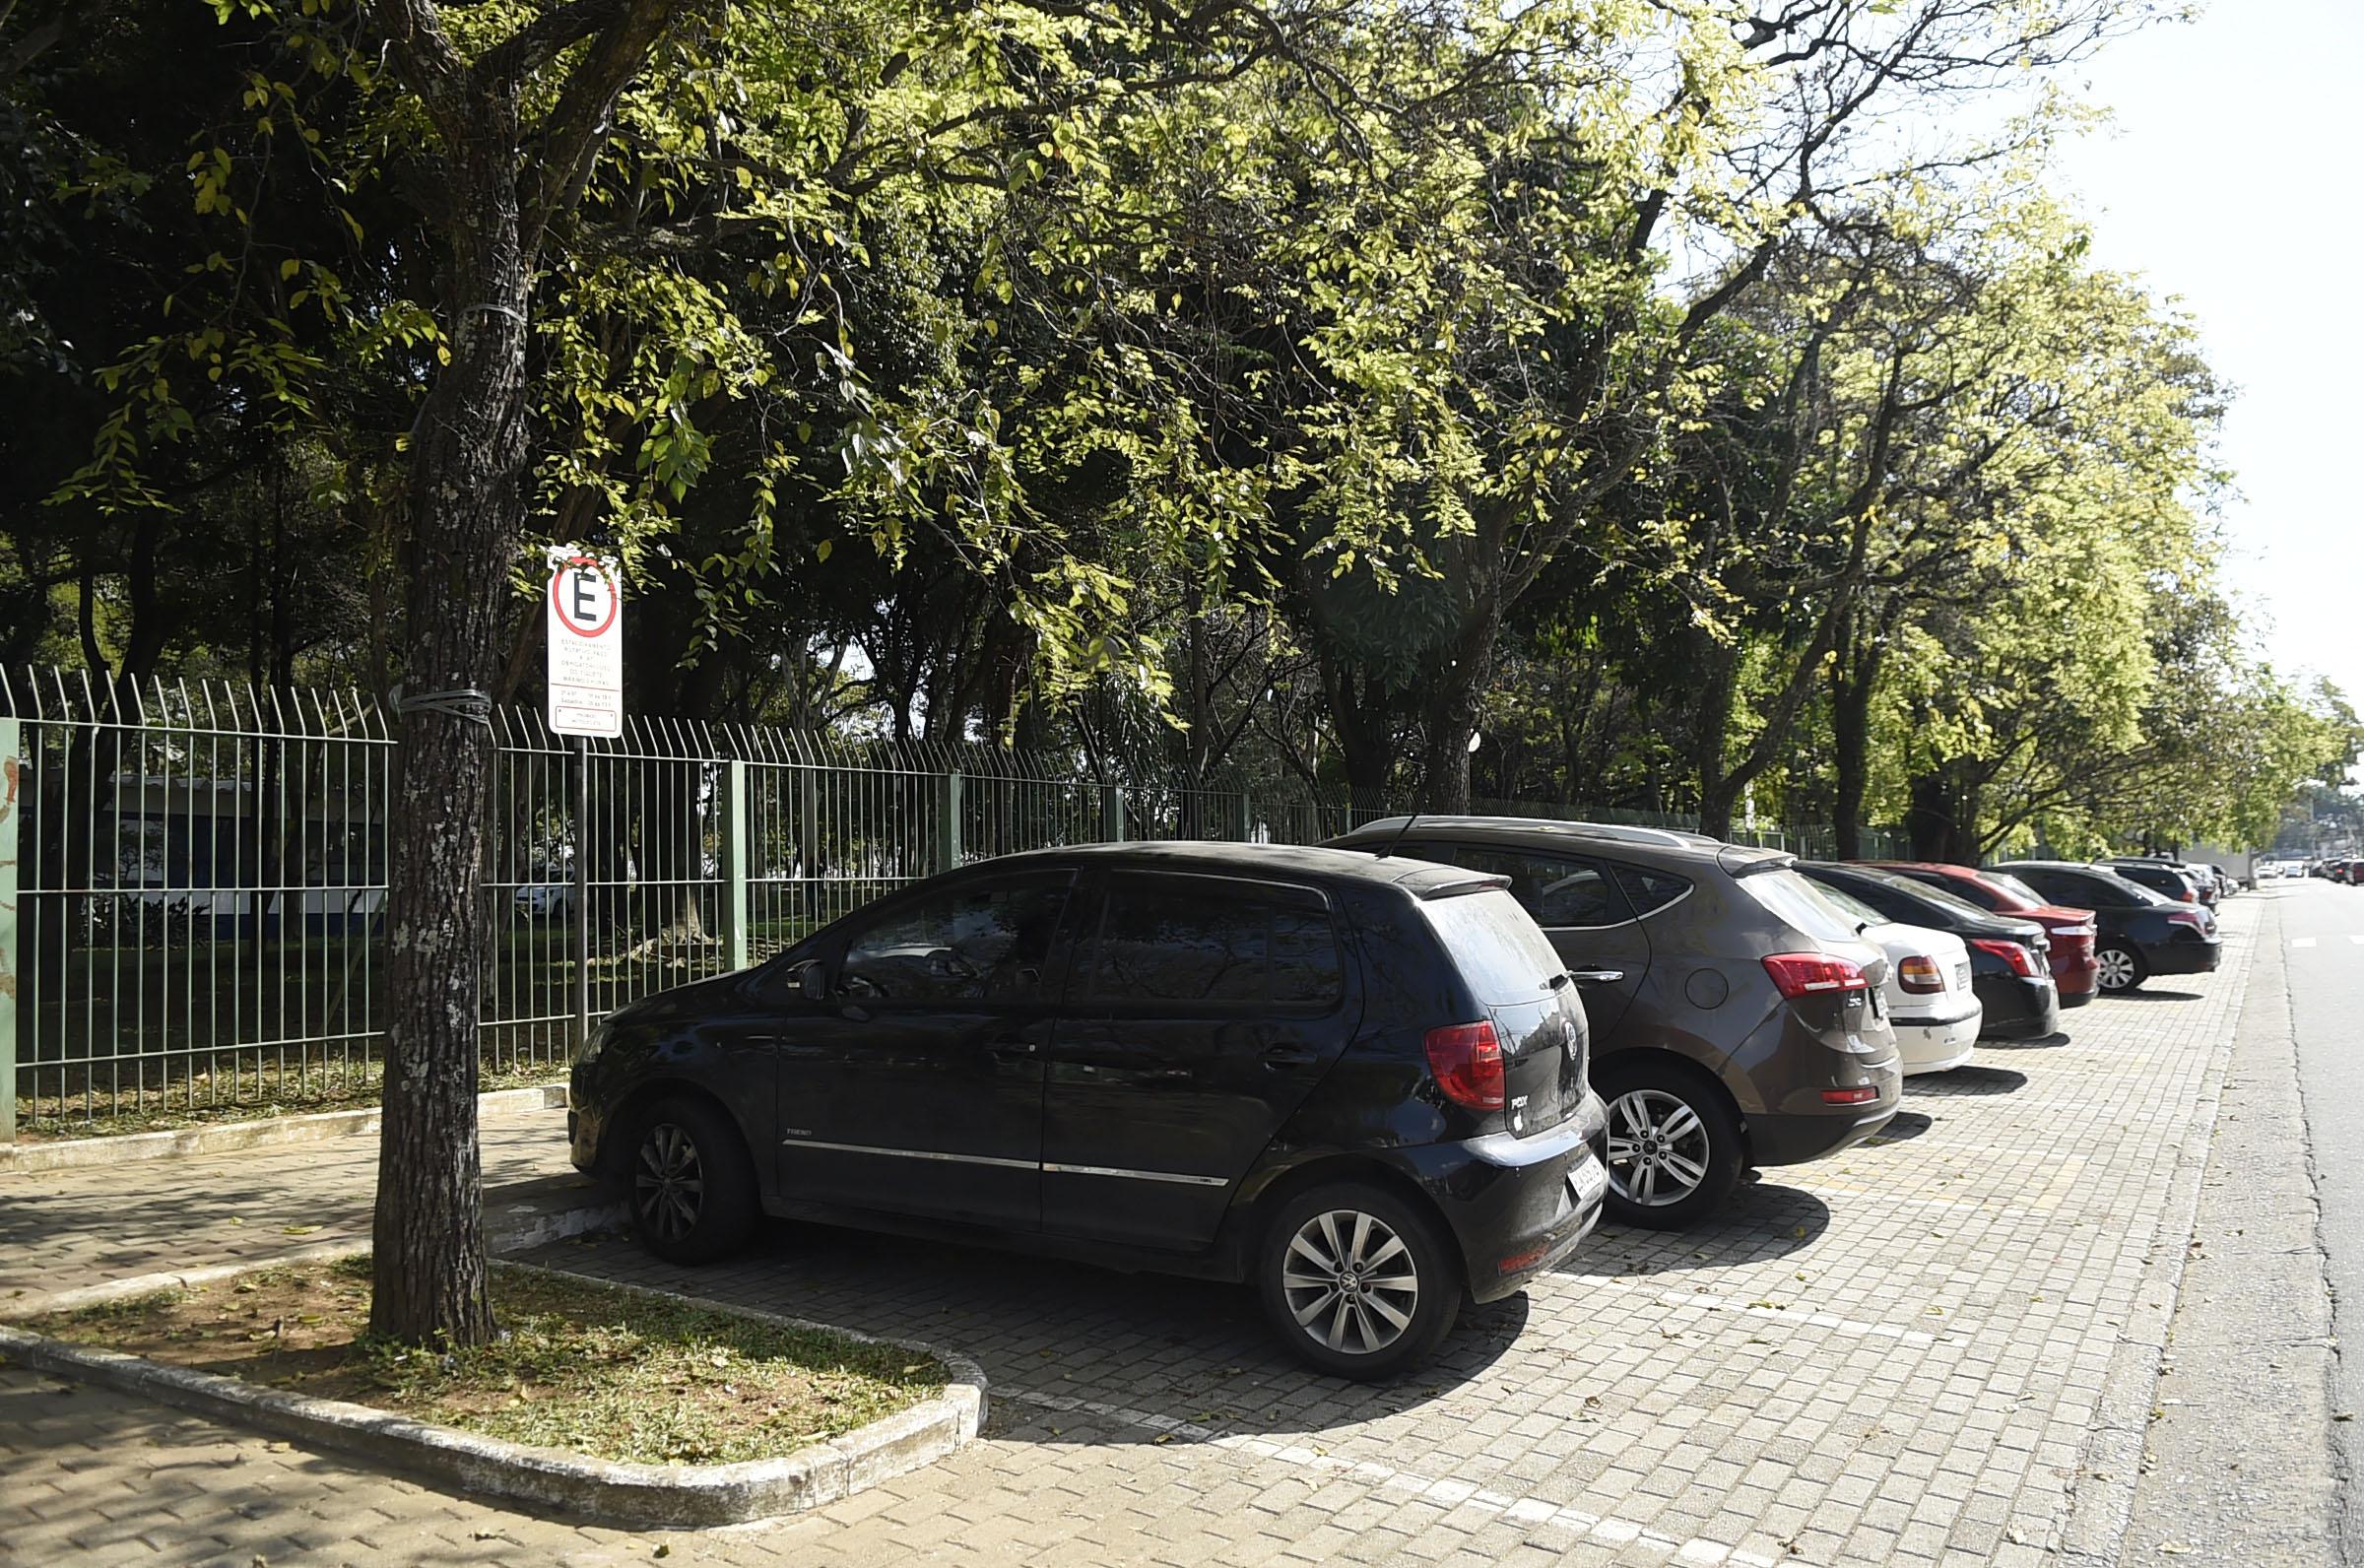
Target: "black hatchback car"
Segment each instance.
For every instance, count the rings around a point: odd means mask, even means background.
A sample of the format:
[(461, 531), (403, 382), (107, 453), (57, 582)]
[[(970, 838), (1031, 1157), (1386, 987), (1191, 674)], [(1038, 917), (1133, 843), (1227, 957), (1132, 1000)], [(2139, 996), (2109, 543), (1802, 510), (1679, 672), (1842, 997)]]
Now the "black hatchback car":
[(1970, 953), (1973, 991), (1982, 1007), (1981, 1038), (2008, 1040), (2042, 1038), (2059, 1031), (2062, 1002), (2049, 966), (2050, 940), (2042, 924), (1990, 912), (1937, 887), (1895, 872), (1848, 864), (1808, 863), (1798, 868), (1806, 877), (1848, 893), (1892, 921), (1948, 932), (1962, 939)]
[(1277, 1333), (1306, 1360), (1345, 1377), (1378, 1377), (1414, 1364), (1442, 1343), (1463, 1300), (1498, 1300), (1570, 1252), (1597, 1221), (1605, 1191), (1602, 1106), (1586, 1087), (1587, 1032), (1573, 983), (1501, 879), (1403, 859), (1244, 845), (1144, 844), (1034, 852), (986, 862), (923, 882), (851, 914), (760, 966), (658, 995), (609, 1017), (574, 1070), (570, 1135), (578, 1168), (629, 1181), (631, 1218), (644, 1245), (671, 1261), (709, 1261), (741, 1244), (762, 1212), (1046, 1250), (1116, 1266), (1254, 1281)]
[(2113, 994), (2134, 989), (2151, 976), (2208, 972), (2220, 966), (2222, 946), (2211, 916), (2200, 906), (2172, 899), (2103, 867), (2060, 862), (2012, 862), (1997, 866), (2053, 902), (2092, 908), (2097, 929), (2095, 955), (2102, 992)]

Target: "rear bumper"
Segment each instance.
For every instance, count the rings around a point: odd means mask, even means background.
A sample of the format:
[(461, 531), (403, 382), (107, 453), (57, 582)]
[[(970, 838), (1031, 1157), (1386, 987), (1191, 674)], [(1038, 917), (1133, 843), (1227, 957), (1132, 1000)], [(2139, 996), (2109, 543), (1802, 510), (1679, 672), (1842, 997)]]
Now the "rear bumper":
[(2059, 997), (2059, 1007), (2067, 1009), (2087, 1005), (2099, 993), (2099, 970), (2097, 961), (2089, 954), (2079, 961), (2070, 963), (2055, 963), (2051, 971)]
[(1852, 1058), (1830, 1081), (1837, 1087), (1872, 1086), (1876, 1097), (1861, 1104), (1826, 1105), (1819, 1102), (1820, 1087), (1797, 1089), (1785, 1097), (1779, 1110), (1748, 1113), (1745, 1122), (1749, 1160), (1757, 1166), (1774, 1166), (1804, 1163), (1841, 1151), (1876, 1134), (1893, 1116), (1901, 1100), (1902, 1075), (1901, 1056), (1892, 1053), (1876, 1059)]
[(1985, 1011), (1981, 1037), (1995, 1039), (2042, 1038), (2058, 1031), (2061, 1004), (2058, 988), (2049, 977), (1983, 976), (1975, 986)]
[(1439, 1209), (1463, 1254), (1471, 1301), (1484, 1304), (1516, 1293), (1538, 1274), (1565, 1260), (1598, 1225), (1609, 1179), (1595, 1148), (1605, 1138), (1606, 1115), (1599, 1098), (1588, 1091), (1578, 1113), (1547, 1133), (1522, 1138), (1499, 1134), (1456, 1143), (1435, 1144), (1398, 1151), (1400, 1158)]
[(1969, 1011), (1951, 1018), (1908, 1018), (1900, 1016), (1892, 1019), (1904, 1077), (1948, 1071), (1969, 1062), (1982, 1029), (1983, 1009), (1974, 1003)]
[(2221, 965), (2222, 939), (2212, 937), (2202, 940), (2175, 941), (2141, 948), (2146, 966), (2153, 975), (2188, 974), (2213, 972)]

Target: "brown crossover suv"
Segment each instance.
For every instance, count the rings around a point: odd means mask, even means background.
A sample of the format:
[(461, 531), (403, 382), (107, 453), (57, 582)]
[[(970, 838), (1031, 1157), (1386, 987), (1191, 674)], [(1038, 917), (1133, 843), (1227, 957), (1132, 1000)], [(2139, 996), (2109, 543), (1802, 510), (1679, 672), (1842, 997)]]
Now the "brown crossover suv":
[(1371, 822), (1332, 844), (1504, 875), (1582, 988), (1593, 1048), (1590, 1081), (1608, 1106), (1609, 1214), (1621, 1222), (1672, 1230), (1716, 1210), (1746, 1167), (1796, 1164), (1828, 1155), (1875, 1134), (1896, 1112), (1901, 1084), (1900, 1062), (1881, 997), (1888, 959), (1780, 853), (1655, 829), (1537, 819), (1423, 816)]

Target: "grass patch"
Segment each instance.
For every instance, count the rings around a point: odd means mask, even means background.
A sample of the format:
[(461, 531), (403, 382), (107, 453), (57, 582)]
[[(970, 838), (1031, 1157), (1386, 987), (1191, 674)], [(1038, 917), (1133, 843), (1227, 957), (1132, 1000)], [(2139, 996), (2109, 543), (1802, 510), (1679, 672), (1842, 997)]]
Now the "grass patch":
[[(382, 1098), (382, 1062), (369, 1059), (304, 1066), (254, 1065), (182, 1075), (156, 1086), (100, 1086), (93, 1093), (28, 1095), (20, 1098), (20, 1141), (25, 1143), (120, 1136), (333, 1111), (377, 1108)], [(484, 1062), (480, 1068), (479, 1092), (562, 1083), (568, 1078), (572, 1059), (562, 1053), (556, 1061)]]
[(793, 1328), (540, 1270), (493, 1264), (491, 1294), (502, 1335), (494, 1343), (446, 1355), (368, 1339), (369, 1261), (363, 1257), (310, 1265), (288, 1265), (32, 1321), (24, 1326), (50, 1337), (318, 1397), (348, 1401), (505, 1440), (615, 1461), (656, 1464), (717, 1464), (777, 1457), (902, 1410), (941, 1391), (949, 1376), (939, 1361), (901, 1346), (867, 1343), (836, 1333)]

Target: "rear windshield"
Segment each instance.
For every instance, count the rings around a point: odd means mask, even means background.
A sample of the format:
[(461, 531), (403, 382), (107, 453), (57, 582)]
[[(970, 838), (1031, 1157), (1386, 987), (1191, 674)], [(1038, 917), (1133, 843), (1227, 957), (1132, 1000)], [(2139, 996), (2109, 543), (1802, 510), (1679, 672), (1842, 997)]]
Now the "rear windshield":
[(1816, 882), (1812, 883), (1816, 891), (1849, 919), (1851, 924), (1880, 925), (1890, 923), (1892, 918), (1844, 889), (1828, 883)]
[(2022, 881), (2006, 873), (1992, 871), (1980, 871), (1982, 879), (2031, 904), (2043, 905), (2051, 901)]
[(1507, 889), (1490, 888), (1483, 891), (1424, 900), (1420, 908), (1478, 1001), (1489, 1004), (1526, 1001), (1547, 991), (1563, 966), (1546, 936)]
[[(1990, 912), (1944, 888), (1904, 877), (1874, 872), (1866, 872), (1883, 883), (1892, 885), (1916, 899), (1937, 905), (1958, 914), (1986, 918)], [(2043, 902), (2031, 894), (2023, 894), (2032, 902)], [(1992, 881), (2004, 882), (2008, 879), (1988, 878)]]
[(1807, 936), (1823, 940), (1856, 941), (1859, 921), (1838, 908), (1819, 885), (1794, 870), (1783, 869), (1740, 876), (1735, 880), (1755, 901), (1779, 919)]

